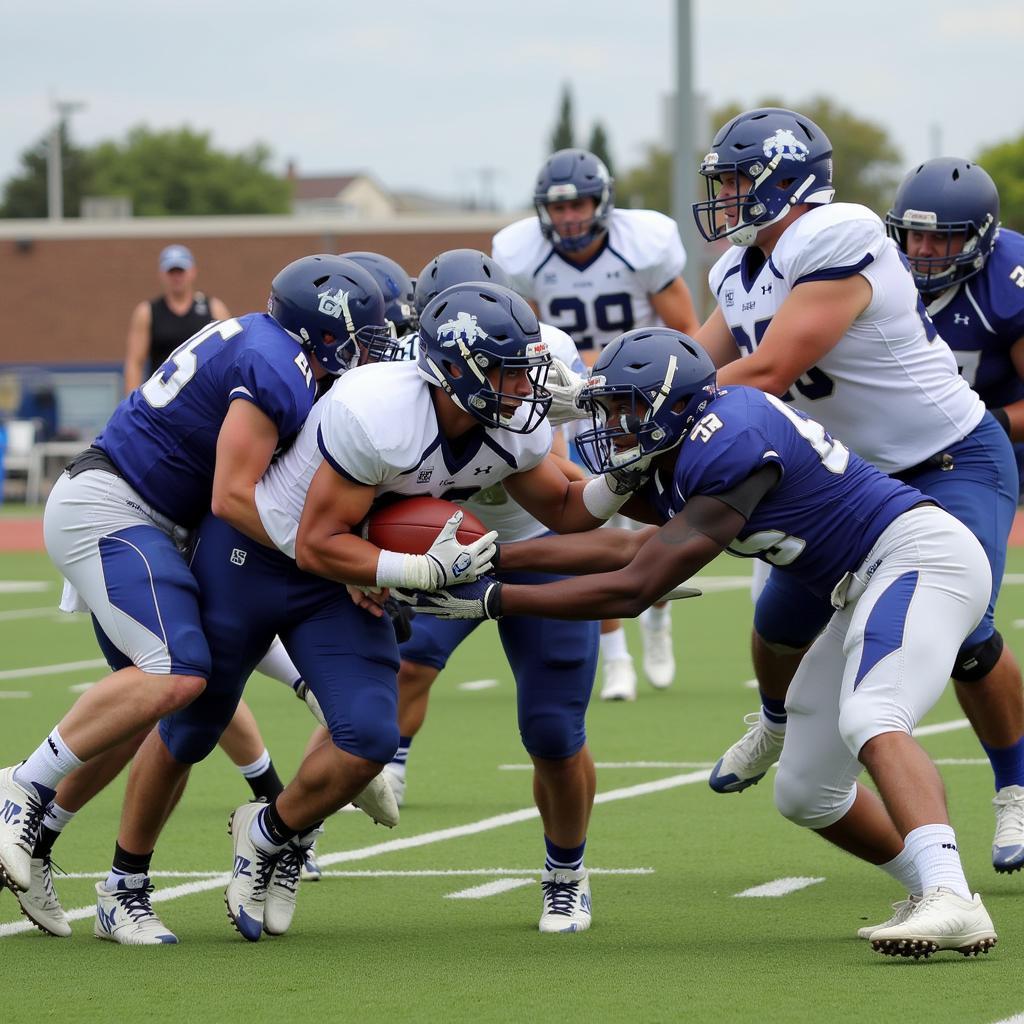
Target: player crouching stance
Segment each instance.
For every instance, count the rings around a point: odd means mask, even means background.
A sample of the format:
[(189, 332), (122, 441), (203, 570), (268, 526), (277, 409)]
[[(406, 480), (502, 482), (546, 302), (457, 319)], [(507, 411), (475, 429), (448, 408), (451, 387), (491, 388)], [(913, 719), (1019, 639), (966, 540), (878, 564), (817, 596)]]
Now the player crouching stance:
[[(624, 511), (662, 526), (639, 536), (628, 550), (608, 545), (600, 533), (523, 542), (501, 548), (501, 566), (590, 574), (543, 586), (511, 586), (483, 580), (445, 593), (415, 596), (417, 611), (463, 617), (527, 614), (564, 618), (633, 616), (725, 551), (770, 562), (831, 602), (836, 612), (801, 664), (788, 695), (789, 726), (775, 782), (775, 804), (786, 817), (886, 871), (912, 894), (893, 918), (869, 932), (874, 949), (886, 954), (919, 957), (947, 948), (969, 955), (988, 950), (997, 939), (990, 917), (965, 880), (939, 774), (911, 731), (942, 694), (960, 644), (985, 612), (992, 578), (983, 549), (967, 528), (919, 492), (882, 474), (828, 435), (820, 425), (759, 390), (743, 387), (718, 388), (713, 364), (700, 345), (675, 331), (659, 329), (629, 332), (603, 352), (579, 401), (593, 414), (594, 426), (577, 440), (592, 469), (608, 474), (643, 471), (646, 478)], [(880, 796), (856, 782), (863, 766), (871, 775)]]

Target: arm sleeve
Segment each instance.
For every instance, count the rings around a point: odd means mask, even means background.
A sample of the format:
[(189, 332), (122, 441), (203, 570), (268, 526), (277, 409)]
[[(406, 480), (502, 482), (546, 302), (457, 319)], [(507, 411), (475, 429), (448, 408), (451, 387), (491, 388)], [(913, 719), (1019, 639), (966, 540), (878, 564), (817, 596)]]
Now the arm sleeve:
[(325, 409), (318, 428), (317, 442), (323, 456), (336, 472), (354, 482), (362, 485), (377, 486), (385, 480), (385, 469), (376, 447), (372, 442), (364, 425), (347, 404), (334, 398)]
[(813, 281), (842, 279), (860, 273), (872, 264), (882, 251), (887, 241), (881, 221), (876, 218), (865, 218), (845, 220), (828, 225), (798, 241), (792, 248), (788, 247), (782, 272), (792, 288), (800, 284)]

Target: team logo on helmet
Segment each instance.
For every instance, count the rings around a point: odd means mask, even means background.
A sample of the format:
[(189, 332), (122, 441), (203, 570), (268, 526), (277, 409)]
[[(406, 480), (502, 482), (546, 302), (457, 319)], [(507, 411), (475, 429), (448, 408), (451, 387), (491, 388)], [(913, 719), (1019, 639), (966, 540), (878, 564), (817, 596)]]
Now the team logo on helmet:
[(783, 159), (804, 162), (809, 152), (808, 146), (796, 138), (792, 131), (788, 129), (780, 129), (763, 141), (763, 152), (766, 158), (771, 159), (777, 156)]
[(327, 291), (318, 293), (319, 301), (319, 312), (337, 319), (344, 319), (347, 330), (350, 335), (355, 333), (355, 327), (349, 307), (349, 293), (339, 287), (336, 292), (332, 293), (329, 288)]
[(455, 318), (439, 326), (437, 336), (443, 348), (453, 347), (461, 344), (470, 349), (477, 339), (484, 339), (488, 334), (477, 325), (477, 319), (475, 315), (463, 312), (458, 312)]

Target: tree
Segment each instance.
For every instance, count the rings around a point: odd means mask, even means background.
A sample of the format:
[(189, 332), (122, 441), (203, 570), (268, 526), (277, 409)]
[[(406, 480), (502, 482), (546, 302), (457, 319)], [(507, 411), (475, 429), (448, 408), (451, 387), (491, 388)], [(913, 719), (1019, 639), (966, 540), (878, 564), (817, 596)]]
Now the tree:
[(593, 125), (588, 146), (589, 151), (593, 153), (604, 162), (610, 173), (614, 176), (614, 165), (610, 153), (607, 133), (602, 122), (598, 121)]
[[(49, 147), (48, 134), (20, 156), (21, 172), (6, 182), (0, 207), (0, 218), (45, 218), (48, 214), (47, 185), (47, 159)], [(87, 177), (86, 151), (74, 145), (70, 138), (66, 122), (62, 122), (60, 128), (63, 181), (63, 206), (66, 216), (77, 217)]]
[(290, 184), (267, 169), (272, 153), (264, 144), (256, 143), (236, 155), (212, 149), (208, 133), (195, 132), (187, 127), (164, 131), (155, 131), (139, 126), (131, 130), (123, 143), (111, 141), (96, 146), (89, 154), (89, 188), (92, 195), (122, 195), (131, 197), (135, 215), (143, 216), (283, 213), (290, 208)]
[[(882, 215), (888, 209), (902, 170), (901, 156), (881, 126), (861, 118), (824, 97), (817, 97), (794, 108), (816, 122), (829, 137), (833, 147), (837, 195), (841, 201), (864, 204)], [(672, 155), (655, 146), (649, 149), (646, 163), (628, 172), (620, 183), (619, 194), (643, 206), (670, 212)], [(711, 116), (712, 130), (716, 131), (742, 110), (751, 108), (731, 103), (714, 111)], [(759, 101), (756, 106), (790, 106), (776, 97)], [(701, 143), (700, 153), (694, 155), (694, 173), (707, 144)]]
[(573, 103), (571, 91), (569, 84), (564, 83), (557, 122), (551, 137), (551, 152), (567, 148), (571, 148), (575, 146)]
[(1000, 218), (1005, 227), (1024, 232), (1024, 134), (1016, 139), (996, 144), (987, 148), (980, 153), (977, 161), (993, 178), (1000, 195)]

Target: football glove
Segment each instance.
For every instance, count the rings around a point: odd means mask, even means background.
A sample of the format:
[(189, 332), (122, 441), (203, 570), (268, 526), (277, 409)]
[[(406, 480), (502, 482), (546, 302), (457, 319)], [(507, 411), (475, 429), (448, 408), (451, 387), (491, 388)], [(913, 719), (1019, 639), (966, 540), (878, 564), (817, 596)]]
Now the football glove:
[(561, 360), (553, 357), (544, 387), (552, 396), (552, 402), (547, 415), (548, 422), (554, 426), (589, 418), (589, 413), (580, 408), (577, 401), (587, 383), (587, 378), (580, 376), (573, 371)]
[(417, 614), (434, 615), (443, 619), (496, 619), (501, 617), (501, 590), (503, 585), (490, 576), (483, 576), (473, 582), (458, 585), (428, 593), (413, 591), (394, 590), (392, 595), (399, 601), (407, 605)]

